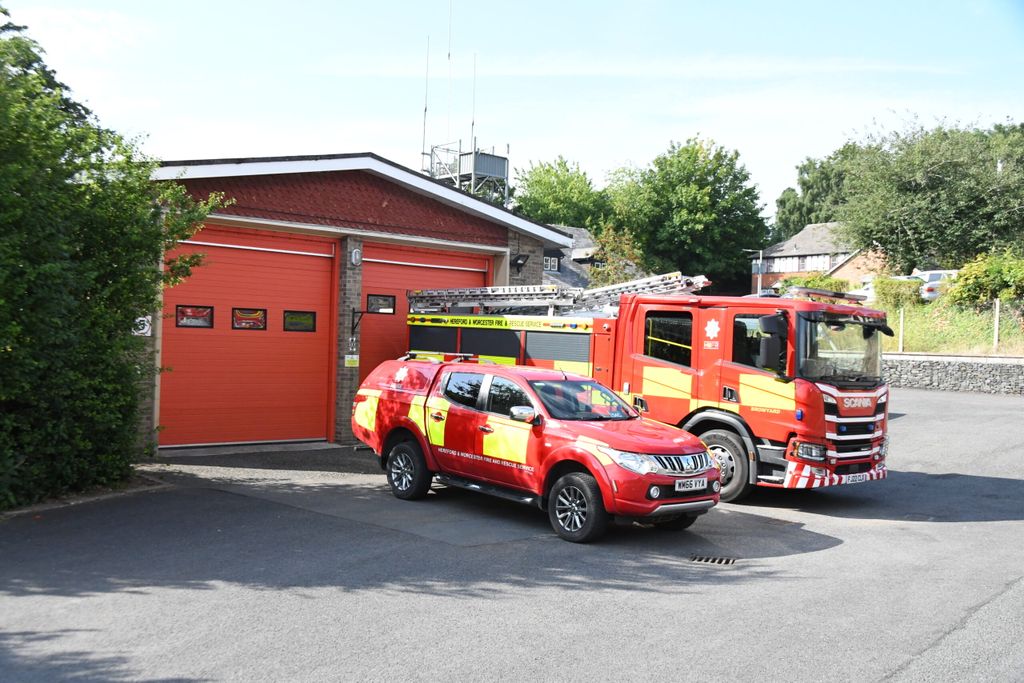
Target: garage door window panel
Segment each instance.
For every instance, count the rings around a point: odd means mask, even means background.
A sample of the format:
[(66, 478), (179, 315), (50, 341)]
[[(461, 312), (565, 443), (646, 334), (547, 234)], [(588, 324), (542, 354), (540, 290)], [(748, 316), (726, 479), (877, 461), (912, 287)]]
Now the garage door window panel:
[(267, 309), (263, 308), (232, 308), (232, 329), (237, 330), (267, 330)]
[(214, 324), (214, 307), (203, 305), (176, 305), (176, 327), (199, 328), (213, 328)]
[(297, 311), (285, 310), (283, 316), (283, 331), (288, 332), (316, 332), (316, 311)]

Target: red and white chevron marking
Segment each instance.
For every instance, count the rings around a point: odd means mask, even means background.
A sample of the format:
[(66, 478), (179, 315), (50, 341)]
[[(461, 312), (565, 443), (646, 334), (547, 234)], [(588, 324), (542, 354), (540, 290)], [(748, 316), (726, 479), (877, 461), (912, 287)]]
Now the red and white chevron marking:
[(865, 473), (846, 475), (828, 474), (821, 476), (814, 474), (812, 470), (814, 466), (802, 463), (789, 462), (783, 484), (784, 488), (806, 489), (884, 479), (887, 475), (887, 469), (885, 465), (881, 464)]

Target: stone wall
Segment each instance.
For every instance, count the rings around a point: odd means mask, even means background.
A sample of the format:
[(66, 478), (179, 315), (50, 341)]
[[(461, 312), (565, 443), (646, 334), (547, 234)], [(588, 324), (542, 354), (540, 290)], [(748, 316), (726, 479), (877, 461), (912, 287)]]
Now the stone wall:
[(510, 261), (517, 255), (521, 254), (530, 257), (520, 271), (510, 265), (508, 286), (533, 285), (542, 284), (543, 276), (543, 244), (540, 240), (509, 230), (508, 235), (508, 241), (510, 253)]
[(1005, 394), (1024, 395), (1024, 358), (973, 357), (920, 354), (885, 354), (883, 360), (885, 378), (891, 386), (900, 387)]

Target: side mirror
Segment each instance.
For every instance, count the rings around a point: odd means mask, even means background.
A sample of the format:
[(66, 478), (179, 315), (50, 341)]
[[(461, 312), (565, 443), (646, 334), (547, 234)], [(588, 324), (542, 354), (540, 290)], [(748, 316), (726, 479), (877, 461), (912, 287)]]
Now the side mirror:
[(645, 398), (639, 396), (635, 396), (633, 400), (633, 406), (635, 410), (640, 413), (645, 413), (649, 412), (649, 407), (647, 402)]
[(770, 335), (760, 338), (760, 344), (759, 355), (757, 361), (757, 366), (763, 369), (772, 370), (781, 375), (783, 369), (780, 362), (780, 358), (783, 352), (783, 339), (776, 335)]
[(536, 425), (541, 423), (541, 417), (532, 406), (515, 406), (511, 408), (510, 416), (512, 420)]
[(779, 313), (774, 315), (764, 316), (759, 319), (759, 326), (762, 333), (769, 335), (785, 338), (788, 332), (788, 321), (786, 315), (782, 313)]

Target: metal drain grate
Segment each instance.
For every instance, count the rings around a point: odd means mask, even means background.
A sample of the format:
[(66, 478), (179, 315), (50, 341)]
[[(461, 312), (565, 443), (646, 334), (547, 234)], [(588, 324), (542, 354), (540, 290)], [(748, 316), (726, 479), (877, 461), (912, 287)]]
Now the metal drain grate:
[(691, 556), (691, 562), (721, 565), (731, 565), (736, 562), (736, 558), (705, 556)]

